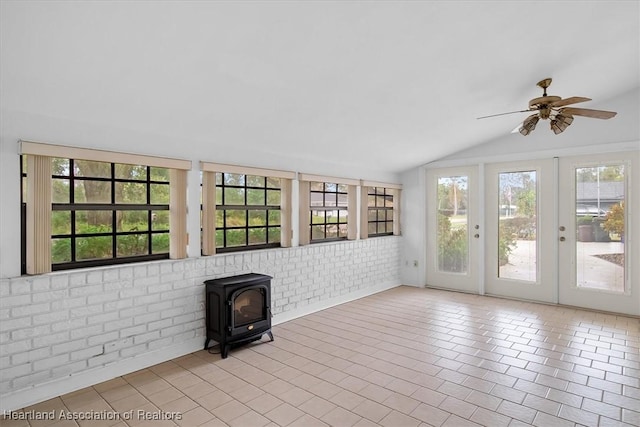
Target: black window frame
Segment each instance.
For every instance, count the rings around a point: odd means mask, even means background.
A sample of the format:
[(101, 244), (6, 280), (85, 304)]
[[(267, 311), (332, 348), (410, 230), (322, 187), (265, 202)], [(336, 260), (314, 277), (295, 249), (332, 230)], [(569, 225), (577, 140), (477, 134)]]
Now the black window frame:
[[(393, 190), (385, 187), (368, 187), (367, 196), (368, 215), (367, 220), (367, 233), (368, 237), (377, 237), (393, 235), (394, 222), (393, 217), (393, 212), (395, 207)], [(372, 233), (369, 231), (372, 224), (375, 224), (376, 232)], [(384, 232), (379, 232), (381, 224), (384, 224)], [(371, 220), (371, 216), (372, 212), (375, 212), (375, 220)], [(391, 199), (391, 206), (387, 206), (387, 201)], [(379, 203), (381, 199), (383, 202), (381, 207)], [(389, 223), (391, 226), (391, 231), (387, 231), (389, 228)], [(373, 199), (373, 205), (370, 203)]]
[(24, 166), (24, 159), (23, 155), (19, 155), (20, 167), (20, 195), (21, 203), (20, 201), (21, 211), (21, 274), (25, 275), (27, 272), (27, 209), (25, 197), (25, 183), (27, 176)]
[[(163, 185), (170, 186), (170, 180), (151, 180), (151, 170), (152, 166), (138, 165), (146, 168), (145, 179), (136, 179), (116, 178), (116, 165), (121, 164), (116, 162), (99, 162), (110, 165), (110, 177), (76, 176), (74, 164), (76, 159), (61, 158), (69, 162), (69, 175), (52, 175), (50, 180), (69, 180), (69, 203), (51, 202), (52, 212), (70, 211), (70, 232), (66, 234), (51, 234), (51, 242), (55, 239), (70, 239), (70, 261), (55, 263), (51, 264), (52, 271), (57, 271), (158, 260), (170, 258), (169, 249), (165, 252), (153, 253), (153, 236), (165, 234), (170, 236), (170, 229), (154, 229), (153, 225), (154, 211), (170, 211), (170, 203), (151, 203), (151, 185)], [(75, 183), (79, 181), (97, 181), (110, 183), (110, 203), (82, 203), (74, 202)], [(76, 211), (111, 211), (111, 231), (98, 233), (76, 233)], [(111, 257), (81, 260), (77, 259), (77, 240), (88, 237), (111, 237)], [(147, 230), (139, 231), (117, 231), (117, 211), (147, 211)], [(117, 183), (137, 183), (146, 185), (145, 193), (146, 203), (116, 203), (116, 193), (115, 188)], [(147, 254), (141, 255), (118, 256), (118, 236), (141, 235), (146, 237)], [(21, 200), (23, 233), (24, 235), (22, 253), (22, 273), (26, 274), (26, 212), (27, 208), (25, 200)], [(28, 178), (26, 173), (23, 169), (23, 156), (20, 156), (21, 182)], [(21, 190), (21, 199), (24, 199), (24, 192)]]
[[(348, 185), (331, 182), (325, 182), (313, 181), (309, 183), (310, 193), (309, 236), (309, 240), (310, 244), (317, 243), (348, 240)], [(328, 221), (328, 217), (327, 213), (331, 211), (337, 211), (338, 215), (337, 222)], [(314, 238), (314, 227), (322, 227), (322, 232), (323, 238)], [(336, 227), (337, 237), (327, 237), (328, 231), (332, 227)], [(323, 221), (314, 220), (314, 211), (323, 213)], [(335, 198), (336, 202), (335, 205), (327, 205), (327, 199)], [(322, 184), (322, 190), (314, 189), (314, 184)], [(322, 205), (314, 204), (314, 200), (322, 200)], [(346, 201), (342, 206), (340, 203), (341, 197)], [(344, 232), (341, 236), (341, 225), (344, 225)]]
[[(248, 173), (215, 172), (216, 200), (216, 238), (216, 253), (224, 253), (281, 247), (281, 238), (282, 216), (281, 201), (278, 205), (269, 204), (268, 192), (278, 191), (279, 195), (278, 200), (282, 199), (282, 186), (279, 178)], [(244, 225), (239, 226), (227, 225), (227, 218), (226, 211), (245, 211), (244, 220)], [(228, 246), (227, 237), (227, 232), (234, 230), (244, 230), (244, 245)], [(226, 198), (226, 188), (239, 190), (243, 190), (244, 204), (228, 204)], [(250, 225), (250, 211), (265, 211), (265, 225)], [(265, 229), (265, 243), (250, 244), (250, 231), (259, 229)], [(264, 191), (264, 204), (248, 204), (249, 191)], [(225, 179), (225, 175), (242, 176), (242, 184), (231, 184)], [(270, 215), (271, 211), (279, 211), (279, 219), (277, 224), (270, 224)], [(263, 179), (264, 186), (249, 185), (249, 177)], [(277, 229), (278, 241), (270, 241), (270, 235)], [(270, 185), (268, 180), (278, 180), (278, 186)], [(218, 232), (222, 237), (222, 246), (218, 246)], [(218, 225), (218, 215), (222, 215), (222, 225)]]

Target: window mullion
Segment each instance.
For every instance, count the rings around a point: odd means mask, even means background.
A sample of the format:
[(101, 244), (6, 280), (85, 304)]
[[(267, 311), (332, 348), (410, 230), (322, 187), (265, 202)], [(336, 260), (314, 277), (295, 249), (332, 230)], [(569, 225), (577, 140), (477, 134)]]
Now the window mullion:
[[(249, 209), (245, 208), (244, 213), (245, 211), (245, 225), (244, 229), (245, 233), (245, 245), (248, 246), (249, 244), (249, 237), (250, 233), (249, 232), (250, 228), (249, 219)], [(246, 187), (245, 189), (245, 206), (246, 208)]]
[(264, 177), (263, 182), (264, 189), (263, 190), (263, 195), (265, 204), (263, 208), (264, 208), (265, 216), (265, 243), (268, 244), (270, 243), (269, 234), (269, 209), (267, 208), (268, 204), (268, 200), (267, 181), (267, 177)]
[(248, 179), (247, 175), (244, 175), (243, 185), (244, 201), (245, 223), (244, 231), (245, 239), (245, 246), (249, 246), (249, 237), (250, 233), (249, 231), (250, 227), (249, 220), (248, 195), (249, 187), (247, 183)]
[[(70, 258), (71, 262), (77, 262), (76, 239), (76, 211), (71, 209), (70, 239), (70, 247), (71, 251)], [(75, 203), (75, 159), (69, 159), (70, 168), (69, 172), (70, 190), (70, 198), (69, 202), (72, 207)]]
[(116, 205), (116, 193), (115, 170), (115, 164), (112, 162), (110, 167), (111, 173), (110, 179), (111, 193), (111, 203), (113, 207), (112, 210), (112, 216), (111, 220), (112, 226), (112, 258), (118, 258), (117, 249), (117, 210), (115, 209)]
[[(151, 208), (147, 212), (147, 242), (147, 254), (153, 254), (152, 236), (153, 236), (152, 230), (153, 226), (152, 222), (153, 218)], [(151, 166), (146, 166), (146, 202), (148, 206), (151, 205)]]

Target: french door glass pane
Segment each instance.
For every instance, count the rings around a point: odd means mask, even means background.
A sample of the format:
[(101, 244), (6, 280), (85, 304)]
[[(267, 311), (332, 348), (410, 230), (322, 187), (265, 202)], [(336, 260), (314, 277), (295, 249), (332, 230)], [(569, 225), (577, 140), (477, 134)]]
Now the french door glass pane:
[(468, 186), (469, 180), (467, 176), (438, 177), (438, 194), (437, 198), (438, 208), (438, 230), (437, 235), (438, 269), (444, 272), (467, 273), (469, 262), (469, 246), (467, 205), (468, 207)]
[(624, 292), (625, 224), (625, 171), (623, 165), (613, 164), (590, 167), (576, 168), (576, 191), (575, 210), (576, 232), (576, 286), (584, 288), (601, 289), (616, 292)]
[(536, 170), (499, 173), (499, 195), (497, 208), (499, 212), (498, 243), (498, 277), (535, 282), (537, 278), (537, 190)]

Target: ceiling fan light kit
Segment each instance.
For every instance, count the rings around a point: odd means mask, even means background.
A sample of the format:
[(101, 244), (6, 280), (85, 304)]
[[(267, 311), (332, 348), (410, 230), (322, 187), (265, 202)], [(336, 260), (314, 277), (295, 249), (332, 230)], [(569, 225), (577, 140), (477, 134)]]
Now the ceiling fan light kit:
[(529, 135), (530, 132), (534, 130), (539, 120), (550, 120), (550, 128), (556, 134), (562, 133), (573, 121), (575, 116), (579, 116), (602, 119), (609, 119), (615, 116), (616, 112), (571, 107), (565, 108), (565, 106), (583, 102), (590, 101), (590, 98), (582, 97), (572, 97), (564, 99), (558, 96), (553, 96), (547, 95), (547, 89), (552, 82), (552, 78), (546, 78), (536, 84), (543, 89), (543, 93), (542, 97), (535, 98), (529, 101), (529, 109), (504, 113), (481, 117), (479, 119), (524, 112), (531, 112), (535, 111), (536, 113), (526, 118), (518, 130), (524, 136)]
[(550, 125), (555, 134), (558, 134), (562, 132), (573, 122), (574, 118), (570, 115), (566, 115), (559, 113), (550, 121)]
[(530, 116), (524, 120), (522, 125), (519, 130), (520, 133), (524, 136), (528, 135), (530, 132), (534, 130), (540, 118), (538, 115), (532, 115)]

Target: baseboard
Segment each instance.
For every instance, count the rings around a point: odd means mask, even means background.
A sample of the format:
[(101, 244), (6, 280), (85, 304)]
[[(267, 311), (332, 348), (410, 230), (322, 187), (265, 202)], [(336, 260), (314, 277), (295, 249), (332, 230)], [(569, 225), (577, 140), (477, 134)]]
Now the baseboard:
[(288, 311), (274, 316), (272, 320), (272, 325), (276, 325), (282, 323), (338, 305), (391, 289), (402, 285), (394, 281), (393, 283), (386, 283), (371, 287), (327, 300), (321, 301), (317, 303), (306, 305), (297, 309)]

